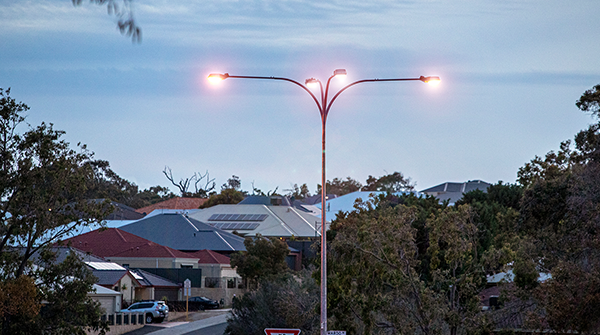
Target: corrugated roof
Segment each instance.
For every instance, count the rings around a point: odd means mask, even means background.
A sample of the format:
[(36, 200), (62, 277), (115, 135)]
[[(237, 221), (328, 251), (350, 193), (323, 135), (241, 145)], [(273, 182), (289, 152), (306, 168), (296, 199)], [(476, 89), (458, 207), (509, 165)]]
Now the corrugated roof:
[(245, 251), (244, 239), (235, 235), (213, 227), (207, 224), (180, 214), (161, 214), (140, 220), (134, 223), (121, 227), (120, 229), (157, 243), (174, 249), (181, 250), (194, 251), (206, 249), (217, 251)]
[[(291, 206), (267, 206), (263, 204), (242, 204), (228, 205), (224, 204), (211, 207), (189, 215), (191, 217), (209, 224), (222, 227), (227, 230), (234, 231), (245, 234), (248, 236), (254, 236), (258, 234), (265, 236), (288, 237), (294, 236), (299, 237), (312, 237), (319, 236), (318, 232), (315, 233), (315, 226), (320, 224), (320, 218), (309, 212), (299, 210)], [(252, 221), (251, 228), (235, 228), (237, 225), (225, 225), (226, 221), (210, 221), (209, 219), (216, 214), (242, 214), (266, 215), (265, 219), (258, 221)], [(231, 224), (237, 221), (230, 221)]]
[(148, 272), (140, 269), (136, 269), (129, 271), (135, 276), (142, 277), (141, 283), (146, 286), (160, 287), (165, 288), (165, 287), (178, 288), (179, 286), (178, 284), (167, 279)]
[(175, 197), (170, 199), (148, 206), (137, 209), (136, 212), (148, 214), (157, 209), (178, 209), (182, 210), (191, 209), (197, 209), (208, 199), (198, 198), (191, 198)]
[(449, 204), (453, 204), (462, 198), (463, 194), (475, 190), (480, 190), (484, 192), (487, 192), (488, 187), (492, 185), (492, 184), (479, 180), (471, 180), (469, 181), (460, 183), (456, 182), (449, 182), (443, 183), (421, 191), (422, 192), (437, 197), (440, 201), (444, 201), (449, 200)]
[(127, 274), (127, 270), (93, 270), (93, 275), (98, 279), (96, 283), (103, 286), (114, 286), (122, 278)]
[(115, 263), (111, 262), (85, 262), (87, 265), (95, 270), (126, 270), (125, 268)]

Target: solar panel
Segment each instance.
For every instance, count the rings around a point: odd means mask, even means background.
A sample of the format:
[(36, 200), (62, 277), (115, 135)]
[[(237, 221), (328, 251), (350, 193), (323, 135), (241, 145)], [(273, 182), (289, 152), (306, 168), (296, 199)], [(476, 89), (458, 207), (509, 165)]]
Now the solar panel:
[(213, 224), (214, 227), (225, 230), (253, 230), (257, 228), (260, 224), (258, 223), (254, 223), (232, 222), (223, 222), (221, 223), (217, 223)]
[(244, 222), (262, 222), (268, 218), (268, 214), (214, 214), (209, 217), (208, 221), (223, 221)]

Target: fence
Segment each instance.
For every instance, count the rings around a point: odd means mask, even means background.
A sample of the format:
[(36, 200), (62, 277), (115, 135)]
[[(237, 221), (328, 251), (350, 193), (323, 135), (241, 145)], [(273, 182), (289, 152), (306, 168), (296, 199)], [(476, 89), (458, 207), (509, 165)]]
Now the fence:
[[(124, 334), (131, 331), (141, 328), (145, 325), (145, 315), (142, 313), (116, 313), (112, 314), (106, 314), (101, 316), (101, 322), (107, 322), (109, 326), (109, 330), (105, 335), (117, 335)], [(86, 333), (90, 335), (96, 335), (100, 332), (98, 331), (87, 330)]]

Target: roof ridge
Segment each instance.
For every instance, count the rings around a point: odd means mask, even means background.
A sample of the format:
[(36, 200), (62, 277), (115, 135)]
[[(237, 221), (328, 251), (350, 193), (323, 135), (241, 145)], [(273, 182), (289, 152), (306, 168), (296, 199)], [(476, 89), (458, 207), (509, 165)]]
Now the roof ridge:
[(117, 228), (108, 228), (111, 229), (115, 229), (115, 231), (121, 238), (124, 242), (129, 242), (125, 237), (122, 233), (121, 235), (121, 230)]

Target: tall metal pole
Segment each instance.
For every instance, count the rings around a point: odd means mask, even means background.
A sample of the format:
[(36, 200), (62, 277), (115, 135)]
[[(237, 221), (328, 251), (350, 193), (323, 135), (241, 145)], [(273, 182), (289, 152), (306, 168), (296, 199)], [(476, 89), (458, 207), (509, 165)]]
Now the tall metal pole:
[(228, 73), (222, 74), (210, 74), (208, 80), (223, 80), (228, 78), (251, 79), (261, 79), (287, 81), (299, 86), (307, 92), (314, 100), (320, 112), (322, 121), (322, 161), (321, 192), (321, 295), (321, 304), (320, 309), (321, 315), (320, 319), (321, 335), (327, 335), (327, 259), (326, 236), (326, 142), (326, 122), (329, 111), (333, 103), (341, 93), (350, 87), (360, 83), (372, 82), (403, 81), (421, 81), (426, 83), (440, 81), (439, 77), (435, 77), (403, 78), (381, 79), (367, 79), (356, 81), (343, 87), (328, 101), (329, 86), (332, 78), (338, 75), (345, 75), (347, 70), (341, 69), (337, 69), (334, 73), (327, 81), (324, 93), (323, 87), (320, 81), (313, 78), (306, 80), (306, 83), (319, 84), (321, 97), (320, 102), (317, 98), (306, 86), (294, 80), (288, 78), (280, 77), (242, 76), (229, 75)]
[(321, 237), (321, 320), (321, 335), (327, 335), (327, 260), (326, 237), (326, 118), (326, 114), (322, 112), (321, 114), (322, 118), (322, 179), (321, 186), (322, 184), (321, 193)]

